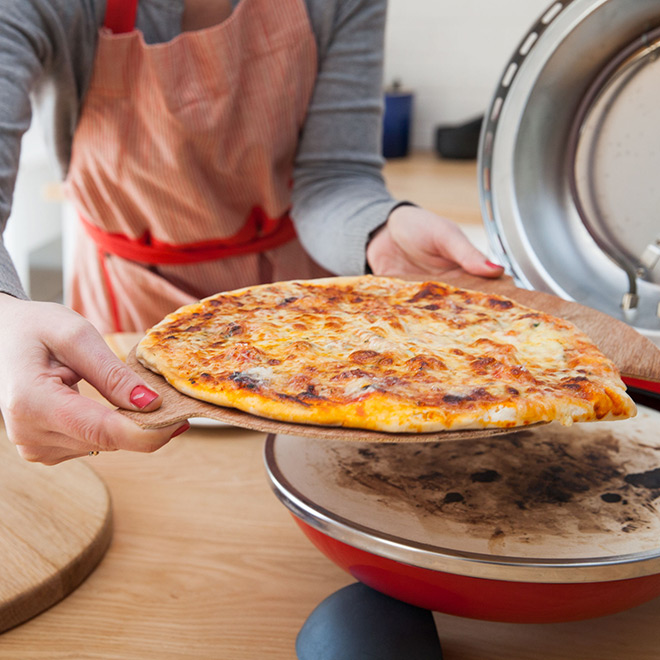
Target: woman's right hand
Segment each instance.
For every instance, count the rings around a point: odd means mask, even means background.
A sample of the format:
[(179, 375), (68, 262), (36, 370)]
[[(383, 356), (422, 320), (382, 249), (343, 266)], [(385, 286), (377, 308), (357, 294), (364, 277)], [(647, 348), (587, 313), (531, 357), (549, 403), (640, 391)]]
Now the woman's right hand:
[(141, 378), (115, 356), (96, 329), (81, 316), (62, 305), (20, 300), (6, 294), (0, 294), (0, 407), (8, 436), (24, 459), (51, 465), (73, 458), (87, 455), (92, 451), (113, 451), (121, 449), (143, 452), (155, 451), (190, 426), (185, 422), (158, 429), (143, 429), (116, 410), (79, 393), (77, 383), (84, 379), (92, 385), (109, 401), (117, 407), (133, 410), (152, 411), (161, 405), (161, 397), (148, 388)]

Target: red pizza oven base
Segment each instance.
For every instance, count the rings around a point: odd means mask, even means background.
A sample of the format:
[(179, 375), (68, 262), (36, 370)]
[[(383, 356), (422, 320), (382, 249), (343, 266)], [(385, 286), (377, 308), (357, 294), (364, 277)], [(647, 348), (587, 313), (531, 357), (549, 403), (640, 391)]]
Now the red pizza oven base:
[(316, 547), (331, 560), (358, 580), (380, 592), (419, 607), (452, 615), (490, 621), (522, 623), (549, 623), (582, 620), (611, 614), (637, 606), (660, 595), (660, 574), (628, 579), (602, 582), (567, 583), (544, 583), (518, 582), (470, 577), (413, 566), (367, 552), (341, 542), (317, 530), (293, 516), (299, 526)]

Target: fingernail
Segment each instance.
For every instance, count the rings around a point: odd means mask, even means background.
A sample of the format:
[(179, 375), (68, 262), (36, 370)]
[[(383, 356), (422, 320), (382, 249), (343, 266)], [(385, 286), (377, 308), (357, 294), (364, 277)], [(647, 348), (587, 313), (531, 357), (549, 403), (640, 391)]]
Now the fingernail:
[(488, 260), (484, 263), (491, 268), (500, 268), (503, 266), (494, 263)]
[(191, 425), (187, 420), (185, 423), (181, 425), (178, 429), (176, 429), (170, 437), (170, 439), (171, 439), (183, 433), (189, 429)]
[(142, 385), (138, 385), (131, 391), (130, 398), (130, 402), (138, 408), (142, 409), (146, 407), (158, 397), (157, 393)]

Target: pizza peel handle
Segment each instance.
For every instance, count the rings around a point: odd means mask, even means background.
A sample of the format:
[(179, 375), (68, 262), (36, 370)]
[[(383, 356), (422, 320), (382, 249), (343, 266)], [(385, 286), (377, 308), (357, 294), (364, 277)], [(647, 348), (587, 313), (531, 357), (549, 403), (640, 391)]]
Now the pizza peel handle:
[(455, 286), (505, 296), (521, 304), (566, 320), (572, 323), (589, 336), (602, 352), (614, 362), (624, 379), (634, 379), (660, 384), (660, 349), (649, 339), (629, 325), (602, 312), (578, 303), (568, 301), (551, 294), (516, 287), (512, 278), (507, 276), (493, 280), (475, 277), (457, 268), (442, 275), (442, 281)]
[(432, 442), (485, 437), (510, 433), (513, 429), (502, 429), (498, 428), (428, 433), (389, 433), (341, 427), (318, 426), (277, 421), (257, 416), (235, 409), (210, 404), (193, 398), (181, 393), (173, 387), (161, 376), (144, 367), (137, 359), (134, 347), (127, 356), (126, 362), (147, 384), (161, 395), (163, 400), (161, 407), (153, 412), (130, 411), (122, 409), (118, 410), (144, 428), (159, 428), (180, 422), (192, 417), (202, 417), (216, 420), (224, 423), (265, 433), (287, 434), (321, 439), (372, 442)]

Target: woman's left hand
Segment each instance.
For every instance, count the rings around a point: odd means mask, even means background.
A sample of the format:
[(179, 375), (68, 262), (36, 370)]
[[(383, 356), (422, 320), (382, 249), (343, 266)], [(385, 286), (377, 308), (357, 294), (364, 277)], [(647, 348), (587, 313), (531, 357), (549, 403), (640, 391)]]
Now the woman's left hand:
[(500, 277), (503, 273), (503, 267), (490, 262), (485, 255), (472, 244), (458, 226), (452, 221), (420, 208), (412, 206), (399, 206), (391, 213), (387, 222), (376, 234), (369, 243), (366, 254), (367, 261), (374, 275), (418, 275), (422, 274), (437, 275), (458, 267), (473, 275), (490, 278)]

